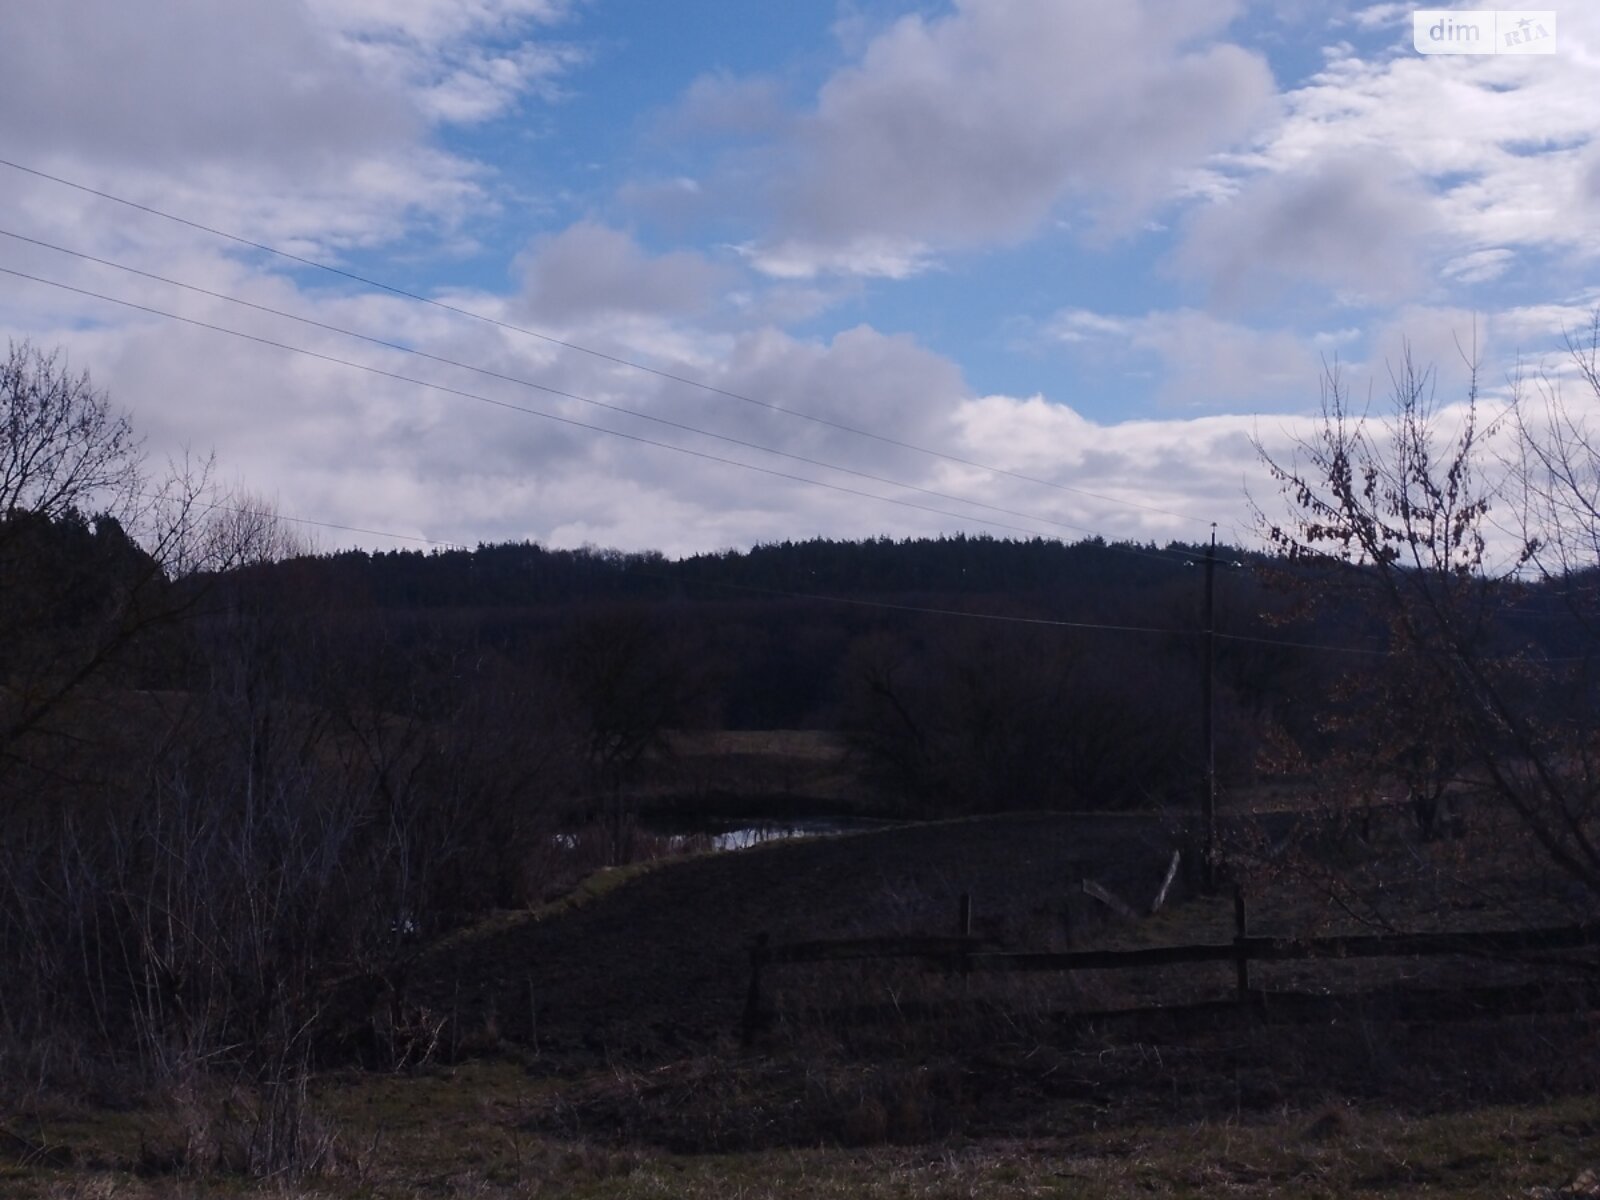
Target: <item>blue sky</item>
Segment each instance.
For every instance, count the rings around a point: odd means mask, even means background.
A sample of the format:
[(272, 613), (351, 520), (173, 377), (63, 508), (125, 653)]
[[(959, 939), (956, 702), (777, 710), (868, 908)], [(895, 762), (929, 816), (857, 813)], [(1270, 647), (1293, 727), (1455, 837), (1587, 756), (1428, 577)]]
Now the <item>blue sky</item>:
[[(1404, 345), (1438, 367), (1442, 399), (1462, 398), (1461, 346), (1476, 346), (1489, 403), (1504, 403), (1518, 361), (1562, 377), (1561, 343), (1600, 299), (1600, 10), (1560, 10), (1555, 55), (1419, 56), (1408, 6), (1228, 0), (974, 0), (745, 6), (710, 0), (160, 0), (16, 0), (0, 12), (0, 157), (470, 310), (489, 323), (353, 284), (26, 173), (0, 167), (0, 228), (437, 356), (425, 360), (3, 237), (0, 266), (440, 385), (431, 390), (8, 276), (0, 278), (0, 334), (60, 348), (135, 416), (157, 475), (169, 456), (215, 453), (222, 481), (291, 515), (459, 543), (514, 538), (690, 552), (789, 537), (1095, 531), (1143, 540), (1252, 535), (1251, 502), (1274, 503), (1253, 442), (1283, 455), (1310, 430), (1324, 364), (1337, 360), (1354, 390), (1380, 392)], [(677, 451), (514, 412), (510, 404), (680, 447)], [(617, 357), (759, 402), (755, 404), (616, 364)], [(592, 349), (610, 360), (512, 332), (511, 325)], [(323, 529), (321, 546), (382, 541)]]

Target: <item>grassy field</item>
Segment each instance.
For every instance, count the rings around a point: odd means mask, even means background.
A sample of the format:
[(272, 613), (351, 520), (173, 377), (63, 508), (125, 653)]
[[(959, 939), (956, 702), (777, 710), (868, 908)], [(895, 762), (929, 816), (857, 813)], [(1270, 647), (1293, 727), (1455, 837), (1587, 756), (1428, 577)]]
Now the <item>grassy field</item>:
[(1580, 1098), (1421, 1115), (1345, 1103), (1194, 1121), (1119, 1125), (1070, 1132), (979, 1138), (952, 1137), (908, 1145), (797, 1147), (699, 1155), (539, 1132), (529, 1127), (551, 1102), (550, 1085), (504, 1060), (433, 1069), (405, 1077), (335, 1076), (319, 1083), (316, 1100), (329, 1151), (325, 1170), (314, 1179), (254, 1182), (171, 1164), (174, 1149), (196, 1134), (173, 1109), (56, 1117), (34, 1133), (71, 1160), (0, 1168), (0, 1195), (43, 1200), (184, 1197), (245, 1194), (261, 1188), (283, 1197), (602, 1197), (627, 1200), (663, 1197), (781, 1197), (1298, 1196), (1584, 1197), (1600, 1194), (1600, 1103)]
[[(1181, 832), (1162, 815), (1025, 814), (884, 829), (600, 872), (565, 899), (533, 912), (508, 913), (422, 950), (392, 1002), (434, 1039), (428, 1061), (399, 1070), (327, 1064), (296, 1111), (305, 1177), (253, 1179), (238, 1168), (266, 1127), (263, 1092), (215, 1078), (188, 1090), (123, 1099), (26, 1095), (0, 1115), (0, 1195), (42, 1198), (196, 1196), (260, 1190), (294, 1197), (1304, 1195), (1600, 1196), (1600, 1074), (1600, 1021), (1580, 1005), (1525, 1017), (1482, 1013), (1447, 1022), (1397, 1016), (1359, 997), (1333, 1002), (1317, 1020), (1280, 1022), (1247, 1008), (1219, 1019), (1076, 1017), (1071, 1014), (1228, 997), (1229, 967), (963, 979), (892, 963), (777, 969), (770, 980), (775, 1020), (749, 1045), (739, 1037), (751, 939), (954, 932), (959, 896), (974, 897), (976, 932), (998, 947), (1040, 949), (1225, 940), (1233, 931), (1230, 899), (1179, 894), (1158, 916), (1128, 922), (1082, 894), (1086, 875), (1138, 905), (1149, 903)], [(1253, 919), (1287, 928), (1358, 928), (1384, 911), (1466, 928), (1505, 919), (1483, 901), (1501, 866), (1449, 844), (1407, 847), (1411, 871), (1366, 869), (1330, 842), (1315, 863), (1376, 896), (1368, 911), (1317, 893), (1315, 871), (1289, 871), (1280, 855), (1251, 877)], [(1379, 982), (1447, 986), (1525, 970), (1501, 964), (1397, 962), (1286, 967), (1259, 985), (1355, 993)], [(1286, 818), (1254, 828), (1259, 845), (1281, 845)], [(1555, 995), (1563, 974), (1540, 967)]]

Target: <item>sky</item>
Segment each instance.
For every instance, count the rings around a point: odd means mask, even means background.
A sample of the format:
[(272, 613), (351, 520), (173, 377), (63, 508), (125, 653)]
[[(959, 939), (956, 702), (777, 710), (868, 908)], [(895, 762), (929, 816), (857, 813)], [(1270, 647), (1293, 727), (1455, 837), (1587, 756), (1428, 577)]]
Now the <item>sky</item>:
[(397, 536), (307, 526), (322, 549), (522, 540), (687, 554), (789, 539), (978, 534), (1168, 541), (1259, 543), (1254, 511), (1283, 511), (1258, 449), (1283, 460), (1312, 431), (1328, 369), (1378, 409), (1403, 353), (1434, 367), (1441, 402), (1461, 402), (1475, 355), (1486, 404), (1503, 403), (1518, 371), (1563, 376), (1562, 342), (1600, 303), (1600, 4), (1558, 9), (1553, 55), (1421, 55), (1408, 6), (1231, 0), (843, 0), (764, 5), (688, 0), (7, 0), (0, 20), (0, 270), (0, 337), (55, 349), (133, 416), (155, 476), (184, 455), (215, 456), (219, 480), (292, 516)]

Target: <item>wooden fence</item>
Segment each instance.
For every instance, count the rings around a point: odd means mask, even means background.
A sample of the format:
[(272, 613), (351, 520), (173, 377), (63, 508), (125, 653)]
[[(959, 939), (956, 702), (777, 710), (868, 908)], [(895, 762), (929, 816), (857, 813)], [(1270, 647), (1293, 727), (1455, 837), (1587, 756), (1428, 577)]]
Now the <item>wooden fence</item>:
[(1238, 999), (1250, 996), (1250, 964), (1307, 960), (1457, 955), (1485, 957), (1503, 957), (1600, 946), (1600, 925), (1589, 924), (1514, 930), (1371, 934), (1294, 938), (1252, 935), (1248, 932), (1243, 894), (1234, 892), (1235, 936), (1228, 942), (1138, 948), (1053, 952), (999, 951), (972, 935), (971, 897), (961, 896), (957, 935), (880, 937), (773, 944), (766, 933), (759, 934), (750, 951), (750, 982), (744, 1013), (744, 1031), (747, 1039), (765, 1022), (768, 1012), (763, 986), (766, 972), (778, 965), (877, 960), (917, 960), (958, 973), (1110, 970), (1234, 962)]

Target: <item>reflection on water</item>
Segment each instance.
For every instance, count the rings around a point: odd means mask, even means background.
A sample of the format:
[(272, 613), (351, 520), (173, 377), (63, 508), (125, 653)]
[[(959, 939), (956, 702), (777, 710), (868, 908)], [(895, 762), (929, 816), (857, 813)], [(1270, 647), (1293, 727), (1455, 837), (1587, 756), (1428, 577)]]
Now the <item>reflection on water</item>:
[(696, 830), (661, 830), (667, 836), (691, 841), (706, 840), (713, 850), (738, 850), (768, 842), (860, 831), (881, 826), (886, 823), (856, 818), (795, 818), (779, 821), (733, 822), (720, 825), (704, 825)]
[[(640, 821), (638, 830), (657, 843), (656, 850), (667, 854), (711, 850), (739, 850), (771, 842), (862, 831), (885, 827), (895, 822), (855, 817), (800, 817), (780, 819), (694, 819), (670, 821)], [(583, 834), (568, 832), (554, 835), (555, 844), (566, 849), (576, 849), (582, 842)]]

